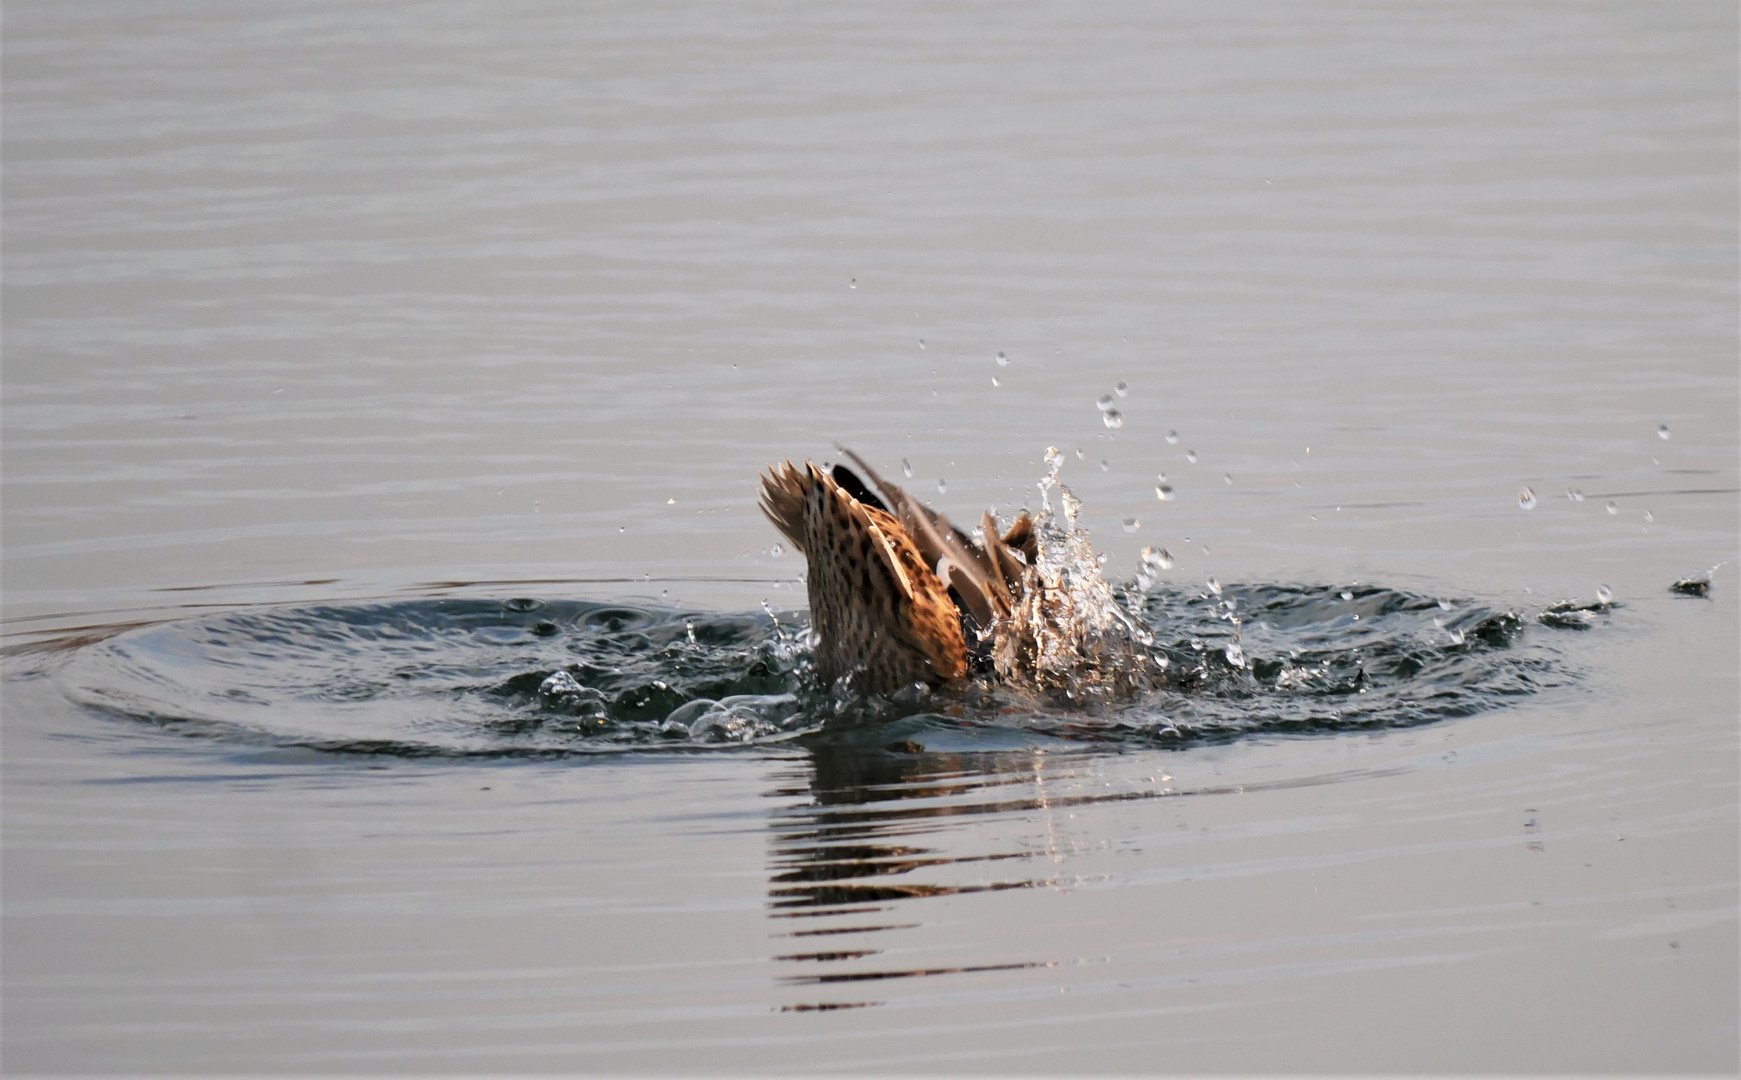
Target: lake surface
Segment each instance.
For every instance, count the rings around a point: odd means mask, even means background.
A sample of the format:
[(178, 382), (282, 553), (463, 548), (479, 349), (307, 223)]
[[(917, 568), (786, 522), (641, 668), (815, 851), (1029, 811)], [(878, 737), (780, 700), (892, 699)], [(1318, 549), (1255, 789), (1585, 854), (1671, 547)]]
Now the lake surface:
[[(1737, 15), (1733, 4), (928, 6), (164, 3), (55, 5), (7, 6), (4, 81), (3, 1038), (9, 1072), (1736, 1071), (1741, 479), (1738, 475)], [(961, 697), (833, 714), (802, 690), (804, 568), (755, 508), (756, 472), (775, 460), (833, 460), (840, 442), (961, 521), (1033, 507), (1052, 445), (1112, 582), (1130, 582), (1146, 545), (1169, 553), (1139, 606), (1185, 679), (1141, 701), (1079, 710)]]

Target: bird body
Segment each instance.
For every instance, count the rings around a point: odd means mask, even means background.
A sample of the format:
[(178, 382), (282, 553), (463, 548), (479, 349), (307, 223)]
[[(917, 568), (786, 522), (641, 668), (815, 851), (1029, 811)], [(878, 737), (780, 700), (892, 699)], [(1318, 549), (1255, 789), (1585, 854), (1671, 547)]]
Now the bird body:
[(1033, 525), (1026, 513), (1001, 537), (989, 512), (983, 517), (978, 539), (971, 538), (846, 451), (881, 492), (881, 499), (844, 465), (826, 471), (812, 463), (775, 465), (762, 476), (761, 507), (776, 527), (808, 559), (807, 589), (816, 644), (814, 663), (818, 675), (829, 684), (844, 679), (858, 693), (887, 693), (915, 683), (938, 685), (961, 679), (1014, 607), (1037, 546)]

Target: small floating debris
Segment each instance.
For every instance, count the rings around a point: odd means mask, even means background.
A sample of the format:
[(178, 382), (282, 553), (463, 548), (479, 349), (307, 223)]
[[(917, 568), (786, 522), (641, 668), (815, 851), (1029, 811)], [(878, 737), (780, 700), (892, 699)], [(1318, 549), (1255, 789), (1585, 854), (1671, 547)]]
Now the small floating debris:
[(1670, 587), (1671, 591), (1681, 595), (1698, 596), (1707, 596), (1712, 582), (1708, 576), (1699, 576), (1680, 579), (1672, 583)]

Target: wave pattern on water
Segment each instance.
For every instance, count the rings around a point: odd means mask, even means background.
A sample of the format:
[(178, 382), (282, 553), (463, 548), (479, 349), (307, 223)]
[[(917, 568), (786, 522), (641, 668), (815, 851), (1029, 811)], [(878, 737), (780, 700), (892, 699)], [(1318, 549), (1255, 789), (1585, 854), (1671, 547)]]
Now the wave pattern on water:
[[(839, 698), (810, 679), (808, 631), (801, 615), (704, 613), (570, 600), (445, 599), (237, 611), (133, 629), (78, 649), (58, 673), (65, 692), (80, 704), (188, 733), (263, 744), (409, 756), (452, 755), (547, 756), (627, 750), (688, 749), (788, 741), (940, 752), (993, 752), (1020, 748), (1182, 744), (1262, 733), (1301, 733), (1410, 726), (1484, 711), (1572, 679), (1551, 642), (1551, 631), (1568, 623), (1386, 589), (1214, 584), (1207, 592), (1165, 586), (1146, 593), (1126, 588), (1125, 604), (1148, 630), (1152, 687), (1131, 697), (1076, 700), (1068, 689), (1038, 690), (985, 681), (933, 693), (917, 686), (888, 698)], [(1580, 628), (1605, 617), (1600, 608), (1580, 612)]]

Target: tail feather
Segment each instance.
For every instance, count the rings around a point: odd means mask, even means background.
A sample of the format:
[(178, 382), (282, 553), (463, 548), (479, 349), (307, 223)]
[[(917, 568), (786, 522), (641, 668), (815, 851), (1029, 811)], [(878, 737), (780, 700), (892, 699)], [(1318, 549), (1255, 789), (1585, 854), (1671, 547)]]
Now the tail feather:
[(773, 466), (762, 475), (759, 505), (763, 512), (799, 553), (809, 555), (805, 544), (804, 513), (806, 486), (798, 471), (789, 459), (781, 465)]

